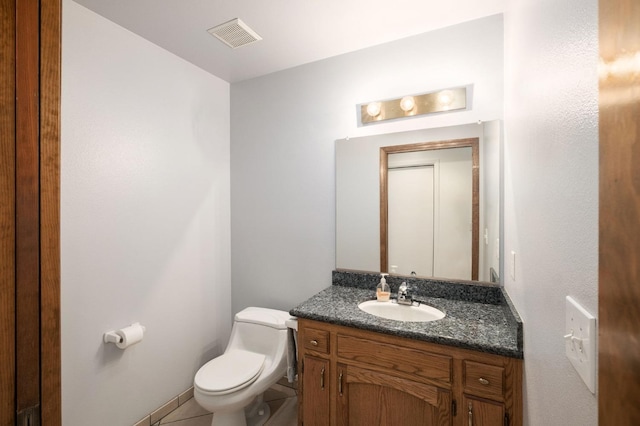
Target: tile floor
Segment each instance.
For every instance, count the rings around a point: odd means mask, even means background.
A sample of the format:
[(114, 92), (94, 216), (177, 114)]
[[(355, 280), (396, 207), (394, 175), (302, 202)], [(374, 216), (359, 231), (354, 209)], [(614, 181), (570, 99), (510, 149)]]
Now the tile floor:
[[(264, 399), (270, 407), (271, 415), (264, 426), (297, 426), (297, 398), (296, 383), (290, 384), (286, 379), (282, 379), (268, 390), (264, 393)], [(174, 426), (210, 426), (213, 414), (205, 410), (198, 405), (193, 397), (166, 416), (159, 422), (154, 424), (154, 426), (161, 426), (165, 425)]]

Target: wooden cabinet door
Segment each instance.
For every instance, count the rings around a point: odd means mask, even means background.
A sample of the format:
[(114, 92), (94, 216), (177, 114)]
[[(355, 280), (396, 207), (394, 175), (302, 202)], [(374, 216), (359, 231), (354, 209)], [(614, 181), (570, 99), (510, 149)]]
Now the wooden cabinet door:
[(412, 381), (387, 374), (343, 364), (338, 364), (336, 379), (337, 385), (337, 424), (341, 426), (367, 426), (371, 425), (384, 426), (429, 426), (436, 425), (440, 426), (451, 425), (451, 395), (449, 391), (432, 386)]
[(302, 388), (302, 401), (303, 407), (302, 418), (302, 423), (306, 426), (328, 426), (330, 423), (330, 394), (329, 390), (330, 370), (330, 364), (328, 360), (305, 355), (303, 359)]
[(470, 426), (508, 426), (509, 422), (505, 415), (505, 408), (503, 403), (496, 402), (464, 395), (463, 400), (463, 407), (462, 414), (466, 416), (467, 422), (463, 424)]

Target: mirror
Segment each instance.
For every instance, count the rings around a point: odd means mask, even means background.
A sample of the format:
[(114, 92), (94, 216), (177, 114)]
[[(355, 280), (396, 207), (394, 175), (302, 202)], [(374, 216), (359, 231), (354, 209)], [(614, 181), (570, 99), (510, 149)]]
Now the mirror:
[[(498, 282), (502, 271), (501, 228), (501, 166), (502, 123), (497, 120), (489, 122), (345, 139), (336, 141), (336, 268), (407, 275), (415, 271), (417, 276), (447, 279)], [(423, 233), (418, 225), (405, 226), (406, 233), (403, 237), (389, 221), (394, 214), (394, 208), (402, 213), (399, 222), (406, 225), (408, 216), (425, 216), (418, 212), (417, 199), (422, 190), (396, 197), (385, 183), (402, 188), (417, 188), (402, 178), (396, 179), (396, 174), (411, 176), (415, 172), (429, 183), (430, 197), (438, 202), (432, 207), (433, 215), (427, 227), (431, 229), (431, 237), (420, 234), (416, 241), (428, 241), (427, 247), (410, 245), (409, 235)], [(411, 256), (421, 251), (430, 259), (431, 266), (421, 267)], [(450, 182), (464, 179), (465, 195), (451, 189)], [(476, 164), (473, 168), (473, 145), (467, 141), (477, 140)], [(453, 145), (449, 142), (464, 140), (468, 148)], [(456, 245), (451, 242), (459, 240), (457, 234), (464, 234), (466, 239)], [(452, 226), (449, 219), (458, 215), (458, 225)], [(471, 166), (460, 167), (466, 160)], [(392, 247), (405, 248), (403, 253)], [(385, 218), (385, 202), (389, 216)]]

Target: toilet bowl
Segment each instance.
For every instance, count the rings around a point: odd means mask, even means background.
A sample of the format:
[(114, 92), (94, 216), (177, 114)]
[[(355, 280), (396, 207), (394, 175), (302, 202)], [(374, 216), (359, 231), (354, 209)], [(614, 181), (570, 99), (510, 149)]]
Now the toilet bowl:
[(269, 418), (269, 407), (262, 399), (262, 394), (287, 373), (287, 358), (288, 332), (286, 321), (291, 318), (287, 312), (264, 308), (249, 307), (236, 314), (229, 343), (224, 354), (208, 362), (199, 369), (194, 378), (194, 397), (199, 405), (214, 413), (211, 426), (260, 426)]

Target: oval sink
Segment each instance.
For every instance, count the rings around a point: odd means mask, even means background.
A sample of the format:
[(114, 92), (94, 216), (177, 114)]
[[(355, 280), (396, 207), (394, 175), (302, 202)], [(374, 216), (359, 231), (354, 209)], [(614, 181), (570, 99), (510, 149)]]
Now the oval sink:
[(426, 305), (412, 306), (402, 305), (390, 302), (378, 302), (377, 299), (359, 303), (358, 307), (363, 311), (372, 315), (392, 320), (414, 322), (423, 322), (439, 320), (446, 316), (443, 312), (433, 307)]

